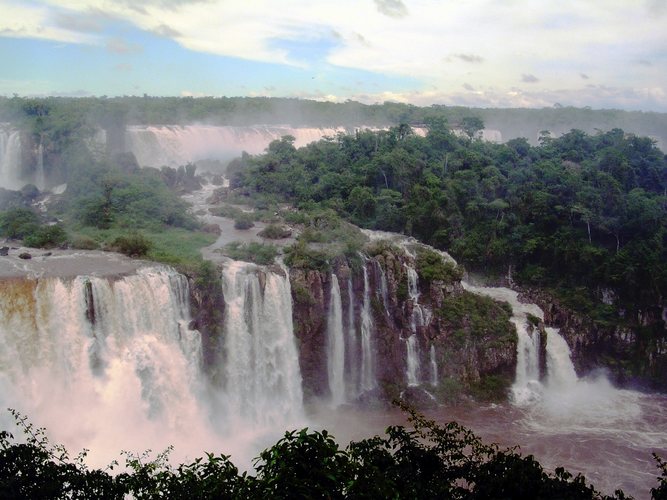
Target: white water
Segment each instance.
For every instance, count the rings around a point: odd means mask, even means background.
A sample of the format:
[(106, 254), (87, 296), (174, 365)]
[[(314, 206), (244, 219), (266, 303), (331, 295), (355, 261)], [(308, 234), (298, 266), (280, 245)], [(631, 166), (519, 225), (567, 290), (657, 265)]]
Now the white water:
[(430, 352), (429, 359), (430, 357), (431, 377), (431, 385), (435, 387), (438, 385), (438, 369), (436, 357), (435, 345), (432, 344), (430, 348)]
[[(301, 379), (297, 352), (293, 335), (290, 281), (284, 276), (264, 270), (252, 264), (232, 261), (225, 267), (223, 275), (223, 290), (225, 301), (225, 348), (226, 354), (223, 364), (226, 385), (222, 400), (227, 419), (241, 426), (270, 426), (280, 428), (303, 417)], [(264, 278), (264, 287), (260, 281), (260, 273)]]
[(363, 269), (364, 287), (362, 310), (361, 311), (361, 369), (360, 388), (361, 392), (372, 390), (378, 385), (375, 376), (375, 356), (372, 337), (373, 331), (373, 321), (371, 313), (370, 287), (367, 267), (364, 263)]
[(419, 375), (420, 367), (419, 348), (417, 334), (413, 334), (406, 339), (407, 357), (407, 367), (406, 371), (407, 381), (409, 386), (416, 386), (420, 384)]
[(357, 354), (359, 345), (355, 320), (355, 300), (352, 277), (351, 273), (348, 279), (347, 294), (348, 300), (347, 323), (347, 331), (346, 354), (348, 362), (348, 394), (357, 396), (359, 383), (359, 372)]
[(373, 259), (374, 265), (378, 267), (380, 279), (380, 286), (379, 291), (385, 313), (389, 315), (388, 292), (388, 287), (386, 275), (385, 271), (378, 261), (374, 260)]
[(331, 278), (331, 283), (330, 300), (327, 321), (327, 364), (328, 380), (331, 397), (331, 401), (334, 406), (342, 404), (345, 400), (345, 341), (343, 329), (343, 317), (340, 293), (339, 283), (336, 275), (332, 273)]
[[(84, 447), (91, 448), (91, 463), (104, 465), (122, 449), (140, 451), (149, 448), (159, 450), (172, 443), (180, 454), (201, 453), (205, 448), (219, 444), (211, 440), (211, 432), (201, 375), (201, 349), (199, 332), (189, 329), (187, 280), (165, 267), (142, 268), (134, 275), (113, 281), (92, 276), (81, 276), (71, 279), (45, 278), (38, 281), (20, 280), (2, 282), (3, 292), (0, 296), (0, 397), (3, 407), (13, 407), (28, 415), (35, 424), (47, 426), (52, 441), (63, 443), (73, 452)], [(3, 428), (10, 425), (8, 414), (3, 410), (0, 419)]]
[(286, 125), (222, 126), (200, 125), (132, 126), (126, 130), (126, 145), (128, 150), (134, 153), (140, 165), (153, 167), (170, 166), (174, 167), (205, 159), (229, 160), (240, 155), (244, 151), (250, 154), (261, 154), (271, 142), (289, 134), (295, 138), (294, 147), (300, 147), (327, 137), (334, 137), (340, 133), (351, 133), (355, 130), (342, 127), (319, 128), (309, 127), (293, 127)]
[(21, 150), (20, 133), (19, 131), (0, 126), (0, 187), (12, 190), (18, 190), (22, 188), (25, 183), (21, 179)]

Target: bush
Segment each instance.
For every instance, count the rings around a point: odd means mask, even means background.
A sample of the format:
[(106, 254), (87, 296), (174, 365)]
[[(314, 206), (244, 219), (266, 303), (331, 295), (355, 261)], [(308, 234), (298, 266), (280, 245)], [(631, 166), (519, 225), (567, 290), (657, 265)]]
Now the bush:
[(70, 244), (72, 248), (84, 250), (94, 250), (99, 248), (99, 244), (92, 238), (85, 236), (80, 235), (75, 237), (71, 240)]
[(270, 239), (281, 239), (288, 238), (292, 235), (292, 231), (288, 228), (277, 224), (270, 224), (257, 234), (259, 237)]
[(13, 239), (22, 239), (35, 233), (39, 227), (39, 218), (37, 214), (31, 210), (26, 208), (14, 208), (0, 214), (0, 235)]
[(144, 236), (140, 233), (130, 233), (129, 235), (117, 237), (112, 243), (112, 248), (122, 253), (131, 257), (140, 257), (145, 256), (152, 247), (152, 243)]
[(46, 226), (42, 226), (38, 228), (31, 234), (24, 238), (24, 244), (29, 247), (40, 248), (51, 248), (60, 246), (66, 243), (67, 239), (67, 234), (61, 226), (56, 224), (57, 225)]
[(261, 265), (268, 265), (273, 264), (278, 253), (278, 249), (274, 245), (270, 245), (254, 242), (247, 243), (233, 242), (226, 245), (220, 251), (225, 255), (235, 260), (241, 260)]
[(445, 260), (441, 255), (434, 251), (426, 248), (418, 250), (416, 262), (417, 272), (420, 279), (427, 283), (434, 281), (441, 281), (448, 283), (461, 280), (463, 276), (463, 269), (459, 266)]
[(254, 227), (254, 223), (251, 215), (243, 213), (239, 215), (235, 218), (234, 225), (235, 228), (241, 230), (246, 230)]

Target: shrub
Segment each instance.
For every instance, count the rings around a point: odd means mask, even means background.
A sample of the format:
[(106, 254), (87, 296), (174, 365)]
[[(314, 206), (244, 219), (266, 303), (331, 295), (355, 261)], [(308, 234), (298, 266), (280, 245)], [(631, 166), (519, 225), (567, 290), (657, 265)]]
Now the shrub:
[(288, 228), (277, 224), (270, 224), (257, 234), (259, 237), (270, 239), (282, 239), (290, 237), (292, 235), (292, 231)]
[(417, 253), (416, 265), (418, 274), (420, 279), (428, 283), (435, 281), (442, 281), (448, 283), (461, 280), (463, 276), (463, 269), (459, 266), (445, 260), (441, 255), (434, 251), (429, 249), (420, 249)]
[(261, 265), (268, 265), (273, 264), (278, 253), (278, 249), (273, 245), (254, 242), (247, 243), (233, 242), (226, 245), (221, 249), (221, 253), (235, 260), (242, 260), (248, 262), (252, 262)]
[(254, 225), (254, 223), (251, 215), (243, 213), (239, 215), (235, 218), (234, 225), (235, 229), (244, 230), (252, 228)]
[(67, 235), (65, 231), (61, 226), (56, 224), (56, 225), (38, 227), (32, 234), (28, 235), (24, 238), (24, 244), (27, 246), (37, 248), (51, 248), (63, 245), (67, 240)]
[(94, 250), (99, 248), (99, 244), (92, 238), (85, 236), (80, 235), (74, 237), (71, 241), (71, 247), (76, 249), (87, 250)]
[(153, 245), (145, 236), (140, 233), (135, 232), (129, 234), (126, 236), (118, 236), (112, 243), (112, 247), (116, 250), (131, 257), (141, 257), (146, 255)]

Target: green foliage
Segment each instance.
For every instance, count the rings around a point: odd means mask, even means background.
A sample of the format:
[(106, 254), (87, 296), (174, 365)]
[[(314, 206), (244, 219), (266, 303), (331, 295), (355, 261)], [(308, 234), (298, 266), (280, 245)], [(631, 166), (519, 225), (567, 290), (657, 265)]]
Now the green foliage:
[[(26, 437), (25, 443), (16, 443), (9, 433), (0, 431), (0, 498), (99, 498), (120, 499), (128, 497), (142, 499), (175, 498), (285, 499), (300, 498), (444, 498), (471, 500), (487, 498), (584, 499), (622, 499), (626, 496), (618, 490), (614, 497), (603, 496), (580, 475), (574, 476), (562, 468), (549, 475), (532, 456), (524, 457), (515, 450), (485, 444), (469, 430), (454, 422), (438, 425), (403, 405), (413, 429), (396, 426), (388, 427), (385, 437), (378, 436), (351, 443), (343, 450), (327, 431), (292, 430), (255, 460), (256, 475), (240, 473), (227, 456), (210, 454), (175, 467), (168, 462), (169, 448), (152, 459), (148, 453), (137, 455), (125, 452), (125, 471), (113, 475), (108, 471), (118, 465), (115, 461), (107, 470), (90, 470), (85, 464), (85, 453), (72, 460), (63, 446), (51, 446), (42, 429), (35, 429), (22, 415), (14, 414)], [(664, 498), (665, 463), (658, 461), (663, 474), (659, 487), (651, 491), (654, 499)]]
[(61, 225), (57, 224), (53, 225), (40, 226), (32, 234), (24, 236), (24, 244), (29, 247), (40, 248), (51, 248), (64, 245), (68, 239), (67, 234)]
[(459, 266), (447, 260), (435, 251), (426, 248), (422, 248), (417, 251), (416, 264), (416, 269), (419, 277), (423, 282), (428, 283), (435, 281), (441, 281), (445, 283), (450, 283), (460, 281), (463, 276), (463, 269)]
[(252, 228), (254, 225), (253, 218), (251, 214), (241, 213), (234, 220), (234, 229), (244, 230)]
[(127, 235), (117, 237), (112, 243), (113, 248), (122, 253), (131, 257), (142, 257), (146, 255), (152, 246), (151, 242), (142, 234), (137, 232), (134, 232)]
[(448, 330), (461, 332), (463, 336), (462, 340), (471, 339), (481, 340), (490, 345), (494, 343), (502, 343), (513, 341), (516, 337), (516, 331), (509, 321), (511, 314), (511, 309), (508, 304), (498, 302), (490, 298), (463, 291), (463, 293), (454, 295), (448, 295), (443, 302), (442, 308), (436, 312), (444, 321)]
[(292, 233), (290, 229), (285, 227), (278, 224), (269, 224), (262, 230), (258, 234), (259, 237), (270, 239), (280, 239), (289, 238)]
[(254, 242), (243, 243), (241, 242), (231, 242), (223, 247), (220, 252), (229, 257), (235, 260), (240, 260), (248, 262), (252, 262), (261, 265), (268, 265), (273, 264), (278, 253), (278, 248), (272, 245)]
[(304, 242), (299, 241), (284, 249), (285, 255), (285, 264), (291, 268), (324, 271), (329, 270), (330, 266), (329, 260), (327, 254), (319, 250), (312, 249)]
[(25, 208), (14, 208), (0, 213), (0, 234), (5, 237), (13, 239), (22, 239), (32, 234), (38, 229), (40, 224), (38, 215), (32, 210)]

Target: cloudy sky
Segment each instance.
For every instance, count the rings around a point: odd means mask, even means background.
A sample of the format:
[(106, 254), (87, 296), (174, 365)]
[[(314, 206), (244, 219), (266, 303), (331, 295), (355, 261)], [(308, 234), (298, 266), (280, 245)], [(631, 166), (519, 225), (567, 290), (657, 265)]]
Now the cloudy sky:
[(368, 102), (399, 101), (420, 105), (441, 104), (512, 107), (565, 105), (667, 111), (667, 0), (168, 0), (0, 0), (0, 95), (215, 95), (283, 96)]

